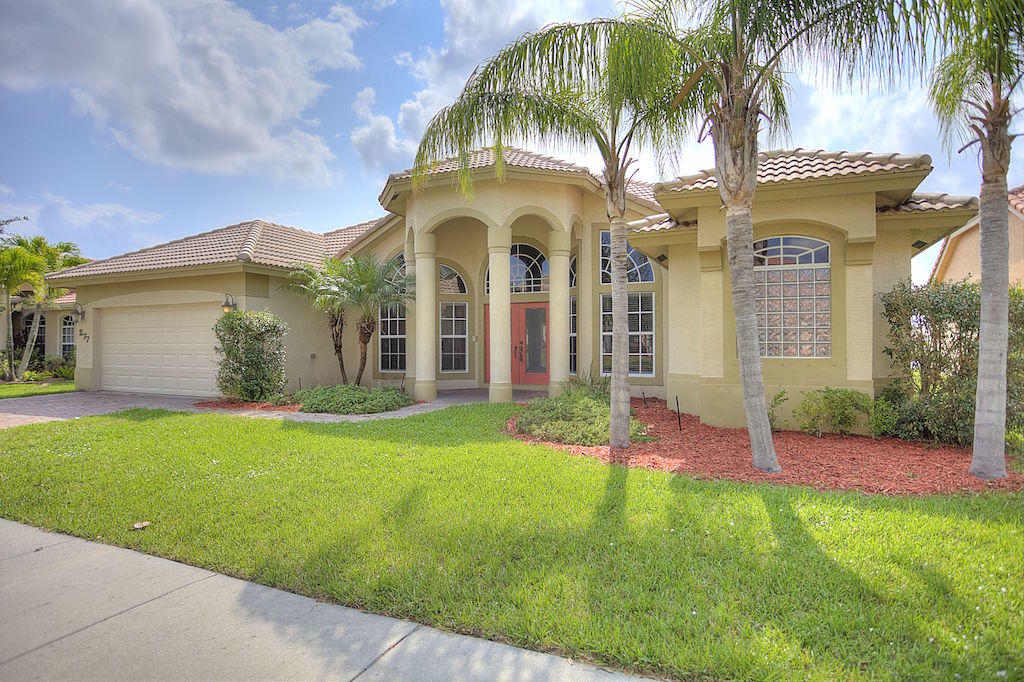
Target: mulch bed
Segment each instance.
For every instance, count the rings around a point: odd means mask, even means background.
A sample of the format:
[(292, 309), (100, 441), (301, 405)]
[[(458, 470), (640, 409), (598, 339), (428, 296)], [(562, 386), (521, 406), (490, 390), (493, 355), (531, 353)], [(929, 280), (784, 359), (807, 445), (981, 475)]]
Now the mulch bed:
[[(605, 462), (666, 471), (704, 479), (724, 479), (747, 482), (764, 482), (810, 486), (820, 490), (850, 490), (893, 495), (920, 495), (1024, 489), (1024, 473), (1012, 472), (1008, 478), (986, 483), (967, 474), (972, 452), (968, 449), (923, 444), (888, 438), (826, 435), (820, 438), (794, 431), (777, 432), (773, 438), (783, 472), (775, 475), (763, 474), (752, 466), (747, 429), (725, 429), (702, 424), (697, 416), (681, 414), (682, 430), (678, 430), (676, 413), (667, 409), (665, 401), (649, 399), (647, 408), (639, 398), (632, 401), (634, 417), (648, 425), (647, 433), (657, 440), (645, 443), (635, 443), (625, 450), (612, 450), (607, 446), (581, 446), (552, 443), (544, 444), (578, 455), (595, 457)], [(536, 444), (542, 441), (516, 432), (514, 416), (507, 424), (508, 431), (519, 439)]]
[(263, 402), (250, 402), (225, 399), (218, 400), (205, 401), (195, 403), (194, 406), (198, 408), (211, 409), (246, 410), (276, 411), (285, 412), (300, 412), (301, 404), (281, 405), (275, 405), (271, 403)]

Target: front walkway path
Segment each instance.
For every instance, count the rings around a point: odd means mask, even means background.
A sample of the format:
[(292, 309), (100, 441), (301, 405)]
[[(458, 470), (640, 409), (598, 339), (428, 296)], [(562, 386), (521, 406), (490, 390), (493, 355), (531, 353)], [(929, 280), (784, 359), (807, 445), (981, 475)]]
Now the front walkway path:
[[(209, 398), (118, 393), (99, 391), (77, 392), (16, 398), (0, 399), (0, 429), (26, 424), (39, 423), (114, 412), (137, 407), (178, 411), (212, 412), (250, 417), (324, 423), (355, 422), (377, 419), (394, 419), (442, 409), (451, 405), (487, 402), (487, 390), (458, 390), (441, 392), (436, 400), (412, 405), (395, 411), (368, 415), (338, 415), (256, 410), (199, 409), (193, 405), (198, 401), (209, 400)], [(525, 400), (540, 393), (516, 392), (515, 400)]]
[(0, 518), (0, 679), (206, 679), (485, 680), (626, 680), (631, 678), (560, 658), (330, 604), (136, 552), (47, 532)]

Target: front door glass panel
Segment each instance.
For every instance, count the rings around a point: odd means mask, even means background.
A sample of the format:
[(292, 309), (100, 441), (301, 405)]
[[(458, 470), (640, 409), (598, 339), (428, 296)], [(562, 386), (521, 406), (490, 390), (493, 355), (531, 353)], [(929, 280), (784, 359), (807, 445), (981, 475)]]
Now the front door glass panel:
[(546, 308), (526, 308), (525, 313), (525, 347), (524, 368), (526, 373), (533, 374), (545, 374), (547, 370), (546, 363), (547, 359), (546, 324), (547, 313)]

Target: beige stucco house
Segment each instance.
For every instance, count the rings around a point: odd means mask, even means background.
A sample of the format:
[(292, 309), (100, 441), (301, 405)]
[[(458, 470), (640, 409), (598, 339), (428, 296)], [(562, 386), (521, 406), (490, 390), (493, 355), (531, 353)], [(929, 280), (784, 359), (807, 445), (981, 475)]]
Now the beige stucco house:
[[(974, 216), (970, 221), (947, 237), (944, 241), (931, 273), (930, 281), (957, 281), (965, 279), (980, 281), (981, 268), (980, 259), (980, 236), (978, 216)], [(1009, 261), (1009, 276), (1011, 283), (1024, 283), (1024, 185), (1008, 191), (1008, 216), (1010, 240)]]
[[(76, 292), (70, 292), (52, 301), (39, 313), (41, 317), (35, 347), (47, 357), (59, 357), (68, 358), (74, 353), (76, 344), (75, 340), (77, 315), (75, 314)], [(31, 327), (35, 313), (30, 303), (25, 303), (32, 291), (28, 289), (12, 297), (15, 309), (12, 315), (13, 328), (17, 332), (23, 332)], [(8, 319), (6, 315), (0, 315), (0, 339), (6, 339)], [(4, 345), (0, 341), (0, 349)]]
[[(55, 273), (49, 279), (75, 289), (86, 315), (79, 325), (77, 381), (81, 388), (208, 395), (216, 393), (212, 327), (228, 294), (241, 308), (270, 309), (289, 323), (287, 371), (290, 388), (340, 381), (324, 317), (282, 288), (289, 266), (298, 261), (315, 263), (329, 255), (370, 251), (416, 272), (416, 299), (405, 309), (382, 310), (380, 331), (371, 346), (371, 382), (402, 383), (422, 400), (448, 389), (486, 387), (491, 400), (509, 400), (513, 388), (556, 390), (572, 374), (610, 369), (610, 312), (605, 205), (597, 178), (586, 168), (521, 150), (508, 150), (504, 179), (498, 179), (490, 149), (475, 153), (473, 196), (462, 196), (453, 184), (451, 163), (440, 163), (414, 193), (409, 171), (390, 175), (378, 199), (387, 213), (377, 220), (321, 234), (260, 221), (246, 222)], [(910, 275), (910, 257), (967, 222), (978, 211), (975, 198), (914, 193), (932, 168), (929, 156), (796, 150), (763, 153), (754, 213), (765, 377), (769, 394), (784, 386), (793, 394), (823, 385), (853, 387), (872, 393), (890, 377), (877, 294)], [(743, 425), (721, 201), (711, 171), (656, 185), (632, 182), (627, 202), (630, 224), (630, 367), (633, 392), (663, 397), (714, 425)], [(346, 331), (346, 365), (355, 366), (358, 350), (352, 323)]]

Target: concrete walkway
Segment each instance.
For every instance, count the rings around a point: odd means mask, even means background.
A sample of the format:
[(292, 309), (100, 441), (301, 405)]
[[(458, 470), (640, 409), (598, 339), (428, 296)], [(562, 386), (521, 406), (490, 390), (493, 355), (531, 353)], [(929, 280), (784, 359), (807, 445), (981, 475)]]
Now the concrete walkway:
[(560, 658), (325, 603), (144, 554), (47, 532), (0, 518), (0, 679), (281, 679), (414, 680), (626, 680), (631, 678)]
[[(194, 403), (210, 398), (120, 393), (100, 391), (78, 392), (16, 398), (0, 399), (0, 429), (27, 424), (72, 419), (78, 417), (109, 413), (138, 407), (179, 411), (209, 412), (268, 419), (283, 419), (302, 422), (328, 423), (357, 422), (379, 419), (395, 419), (438, 410), (453, 405), (488, 401), (486, 389), (442, 391), (436, 400), (417, 404), (389, 412), (366, 415), (341, 415), (255, 410), (200, 409), (195, 407)], [(525, 400), (540, 394), (531, 392), (516, 392), (514, 400)]]

